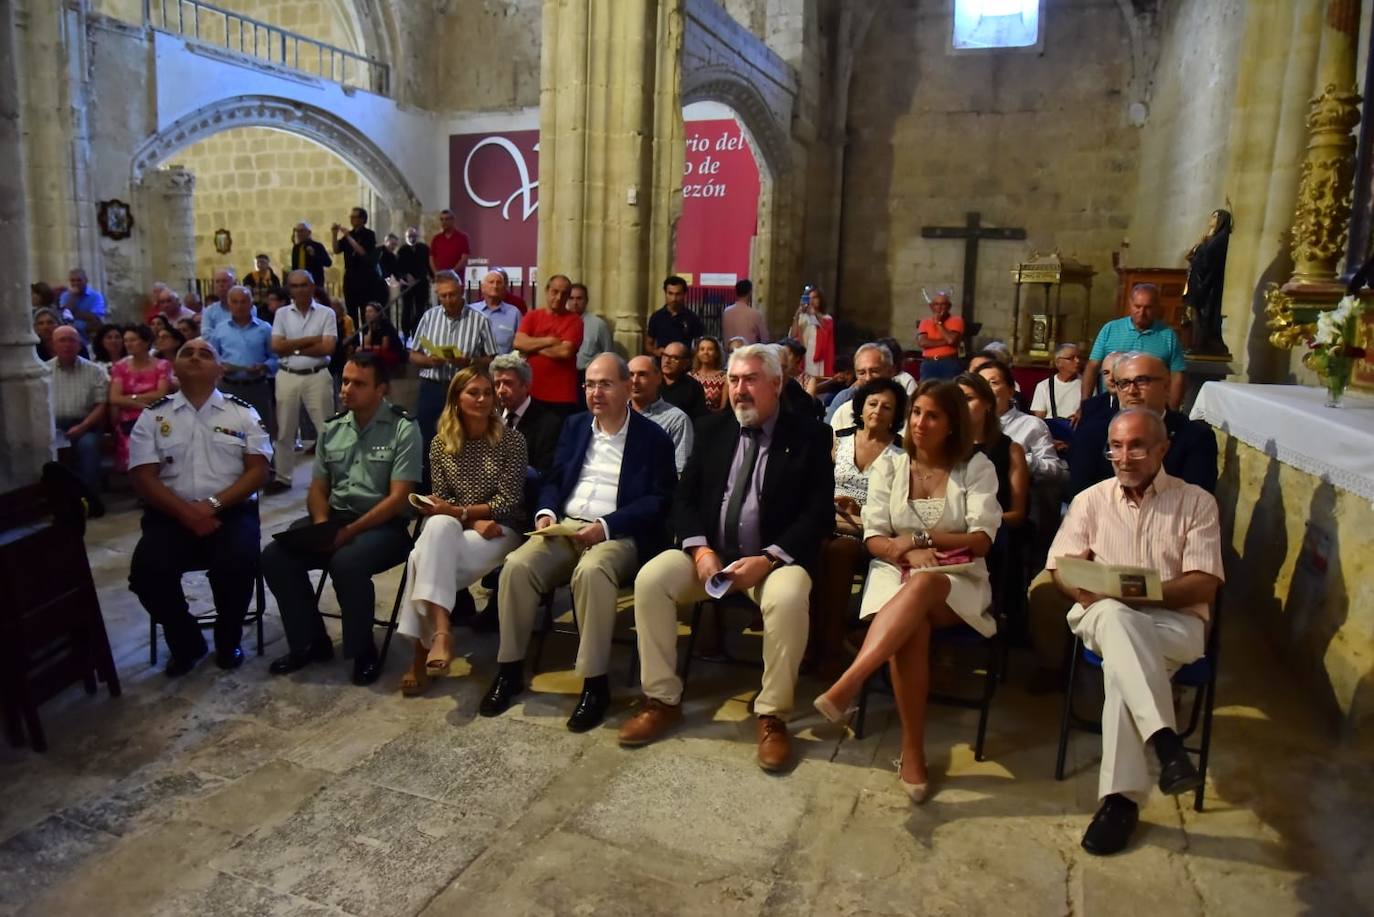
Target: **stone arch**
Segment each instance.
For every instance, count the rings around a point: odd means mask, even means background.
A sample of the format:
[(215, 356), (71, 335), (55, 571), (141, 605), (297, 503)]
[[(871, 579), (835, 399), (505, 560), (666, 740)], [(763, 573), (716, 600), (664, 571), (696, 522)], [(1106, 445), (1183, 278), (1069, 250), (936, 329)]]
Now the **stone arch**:
[(306, 137), (329, 149), (359, 172), (376, 191), (389, 208), (397, 213), (418, 216), (422, 209), (420, 201), (407, 180), (390, 158), (366, 136), (351, 125), (325, 110), (301, 103), (269, 96), (237, 96), (218, 101), (179, 119), (137, 146), (132, 159), (132, 183), (137, 187), (145, 174), (180, 150), (210, 136), (237, 127), (267, 127)]
[(405, 84), (405, 74), (397, 72), (406, 56), (400, 53), (399, 36), (393, 5), (377, 0), (329, 0), (330, 5), (338, 16), (346, 22), (359, 39), (359, 52), (387, 66), (390, 77), (388, 94), (395, 98), (401, 97), (401, 89)]
[(789, 138), (787, 128), (777, 120), (767, 101), (757, 89), (733, 70), (712, 66), (684, 73), (682, 79), (681, 99), (684, 106), (693, 102), (712, 101), (724, 104), (737, 113), (759, 155), (760, 163), (766, 173), (765, 180), (775, 180), (786, 173), (790, 165)]

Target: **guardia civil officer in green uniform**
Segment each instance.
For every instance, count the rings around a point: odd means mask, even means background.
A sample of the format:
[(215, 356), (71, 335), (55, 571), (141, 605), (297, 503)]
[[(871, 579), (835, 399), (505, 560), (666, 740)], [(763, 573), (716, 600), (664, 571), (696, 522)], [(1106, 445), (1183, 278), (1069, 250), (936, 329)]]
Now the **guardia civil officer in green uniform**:
[(413, 545), (405, 529), (409, 496), (422, 474), (421, 439), (417, 425), (403, 409), (387, 401), (389, 380), (385, 365), (365, 351), (352, 357), (342, 372), (341, 401), (346, 409), (328, 420), (319, 434), (307, 507), (310, 516), (295, 523), (292, 528), (328, 522), (339, 526), (331, 547), (316, 553), (275, 541), (262, 552), (262, 570), (280, 608), (290, 652), (271, 663), (271, 674), (288, 674), (312, 662), (332, 659), (333, 647), (317, 607), (308, 570), (326, 568), (341, 608), (344, 656), (353, 659), (353, 682), (362, 686), (377, 680), (381, 667), (372, 633), (375, 595), (371, 576), (404, 563)]

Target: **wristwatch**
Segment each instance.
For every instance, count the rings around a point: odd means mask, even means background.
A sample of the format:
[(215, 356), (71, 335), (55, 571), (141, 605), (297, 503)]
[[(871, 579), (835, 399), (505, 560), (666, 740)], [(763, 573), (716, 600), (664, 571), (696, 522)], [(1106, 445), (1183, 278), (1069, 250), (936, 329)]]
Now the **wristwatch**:
[(468, 506), (463, 506), (459, 515), (460, 523), (466, 524), (468, 520)]
[(781, 567), (786, 565), (786, 562), (781, 558), (769, 552), (764, 552), (763, 555), (770, 563), (770, 572), (774, 571)]
[(222, 510), (223, 506), (222, 501), (216, 496), (212, 495), (206, 498), (206, 502), (211, 506), (212, 510), (216, 513)]

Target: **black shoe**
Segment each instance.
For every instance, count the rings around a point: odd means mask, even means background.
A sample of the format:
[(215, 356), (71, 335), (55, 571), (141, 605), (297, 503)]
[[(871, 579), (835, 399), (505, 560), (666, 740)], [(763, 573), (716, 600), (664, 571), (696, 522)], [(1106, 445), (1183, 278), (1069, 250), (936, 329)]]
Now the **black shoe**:
[(500, 628), (497, 605), (493, 597), (484, 610), (473, 615), (470, 622), (471, 629), (477, 633), (498, 633)]
[(264, 495), (272, 496), (280, 494), (291, 490), (291, 484), (277, 480), (273, 480), (266, 485), (263, 489)]
[(240, 646), (235, 646), (231, 649), (227, 650), (216, 649), (215, 661), (217, 666), (223, 670), (231, 670), (239, 668), (244, 662), (244, 654)]
[(611, 699), (605, 675), (598, 678), (589, 678), (584, 681), (584, 688), (575, 709), (567, 723), (567, 728), (574, 733), (586, 732), (600, 725), (604, 720)]
[(367, 686), (376, 681), (382, 672), (383, 666), (382, 662), (375, 650), (355, 657), (353, 665), (352, 684), (359, 686)]
[(334, 655), (332, 644), (326, 640), (322, 640), (300, 651), (293, 651), (273, 661), (269, 667), (270, 674), (277, 675), (289, 674), (298, 670), (313, 662), (323, 662), (331, 660)]
[(495, 717), (506, 711), (511, 705), (515, 697), (523, 691), (525, 687), (522, 679), (523, 669), (523, 661), (511, 663), (502, 663), (498, 674), (480, 703), (478, 712), (485, 717)]
[(1138, 822), (1138, 806), (1125, 797), (1114, 794), (1107, 796), (1082, 838), (1081, 845), (1088, 853), (1100, 856), (1115, 854), (1125, 849)]
[(1158, 785), (1162, 793), (1172, 796), (1179, 795), (1195, 790), (1202, 784), (1202, 778), (1186, 752), (1181, 750), (1162, 765)]
[(174, 653), (165, 668), (163, 673), (169, 678), (177, 678), (185, 675), (191, 671), (209, 650), (203, 643), (197, 651), (185, 653)]

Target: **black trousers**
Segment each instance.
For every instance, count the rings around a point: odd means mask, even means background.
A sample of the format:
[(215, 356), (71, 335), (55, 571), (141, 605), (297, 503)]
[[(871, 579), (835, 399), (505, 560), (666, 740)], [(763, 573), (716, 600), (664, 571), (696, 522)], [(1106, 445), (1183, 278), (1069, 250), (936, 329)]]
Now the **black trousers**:
[(130, 586), (148, 613), (163, 629), (166, 642), (173, 656), (195, 656), (204, 651), (205, 642), (196, 619), (190, 614), (181, 581), (186, 571), (207, 570), (217, 615), (214, 631), (215, 648), (226, 651), (239, 646), (244, 619), (255, 590), (260, 558), (260, 527), (257, 503), (245, 502), (223, 511), (218, 517), (221, 526), (208, 536), (198, 537), (169, 516), (147, 508), (141, 522), (142, 535), (134, 550), (129, 577)]
[[(320, 554), (292, 553), (275, 540), (262, 551), (262, 567), (267, 584), (277, 599), (289, 647), (294, 651), (304, 651), (317, 642), (327, 642), (329, 638), (315, 601), (315, 591), (307, 572), (327, 568), (340, 606), (344, 655), (351, 658), (376, 652), (373, 633), (375, 594), (372, 577), (405, 562), (413, 545), (402, 517), (361, 533), (336, 552)], [(308, 517), (294, 522), (292, 528), (311, 524)], [(355, 517), (335, 516), (347, 521)]]

